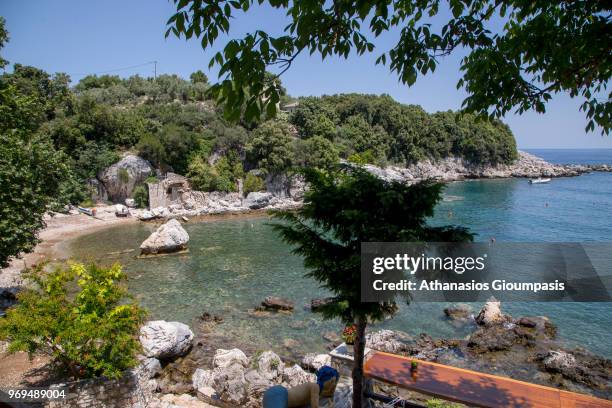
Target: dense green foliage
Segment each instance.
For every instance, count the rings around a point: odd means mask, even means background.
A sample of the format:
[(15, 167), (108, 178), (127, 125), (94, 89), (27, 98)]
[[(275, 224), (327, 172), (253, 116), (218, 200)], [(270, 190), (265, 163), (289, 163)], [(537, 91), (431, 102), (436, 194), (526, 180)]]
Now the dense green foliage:
[(12, 81), (0, 80), (0, 186), (0, 234), (2, 238), (0, 245), (0, 266), (4, 267), (12, 256), (31, 250), (38, 241), (37, 232), (44, 227), (43, 214), (50, 207), (59, 207), (70, 199), (77, 200), (81, 198), (71, 192), (76, 182), (68, 164), (68, 157), (54, 148), (51, 140), (34, 132), (43, 118), (40, 115), (46, 105), (34, 95), (22, 93)]
[[(564, 92), (583, 99), (581, 107), (588, 119), (587, 130), (592, 130), (597, 123), (606, 135), (612, 127), (612, 93), (606, 89), (612, 73), (611, 3), (594, 0), (563, 2), (553, 1), (497, 0), (351, 1), (336, 2), (266, 1), (253, 2), (249, 0), (224, 1), (174, 0), (177, 12), (170, 17), (166, 34), (199, 39), (204, 50), (219, 49), (217, 41), (226, 37), (233, 25), (240, 25), (243, 13), (256, 6), (284, 9), (287, 23), (279, 35), (255, 29), (238, 38), (231, 38), (211, 59), (210, 66), (219, 65), (220, 82), (212, 86), (211, 93), (224, 103), (226, 116), (237, 120), (243, 112), (248, 120), (275, 113), (281, 90), (274, 80), (288, 69), (299, 54), (318, 54), (323, 59), (375, 52), (375, 37), (392, 33), (398, 37), (392, 48), (380, 51), (375, 63), (386, 65), (407, 85), (414, 84), (418, 76), (433, 72), (443, 58), (458, 50), (467, 51), (461, 65), (462, 76), (457, 84), (468, 92), (463, 104), (466, 111), (497, 118), (512, 110), (522, 113), (527, 110), (543, 111), (554, 93)], [(444, 19), (432, 24), (432, 18), (447, 14)], [(275, 70), (276, 77), (269, 74), (268, 69)]]
[(148, 188), (144, 185), (139, 185), (134, 188), (133, 197), (135, 204), (137, 208), (147, 208), (149, 204), (149, 199)]
[(233, 192), (237, 191), (237, 181), (243, 177), (244, 173), (241, 160), (235, 151), (230, 151), (225, 156), (221, 157), (213, 164), (209, 164), (205, 157), (198, 155), (193, 156), (190, 162), (187, 174), (194, 188), (201, 191), (214, 191)]
[(247, 173), (244, 181), (243, 190), (244, 195), (247, 196), (251, 192), (257, 192), (265, 190), (265, 184), (264, 180), (260, 177), (252, 173)]
[(346, 94), (318, 98), (312, 97), (300, 99), (300, 105), (289, 119), (296, 127), (303, 138), (320, 137), (333, 141), (341, 157), (349, 158), (353, 161), (406, 164), (425, 159), (436, 159), (452, 156), (463, 157), (475, 163), (510, 163), (517, 158), (516, 144), (511, 131), (506, 125), (497, 120), (477, 120), (473, 115), (448, 112), (428, 114), (420, 106), (399, 104), (388, 96)]
[(275, 215), (281, 222), (273, 225), (285, 241), (294, 246), (294, 253), (303, 257), (308, 277), (312, 277), (333, 294), (333, 301), (318, 309), (328, 318), (339, 318), (346, 324), (356, 324), (355, 363), (353, 368), (354, 406), (361, 406), (362, 365), (364, 356), (365, 330), (368, 321), (380, 321), (396, 311), (395, 301), (361, 303), (361, 242), (459, 242), (472, 240), (472, 234), (464, 228), (451, 226), (433, 227), (427, 224), (426, 220), (433, 215), (435, 205), (440, 199), (442, 185), (425, 182), (409, 186), (398, 182), (386, 182), (361, 169), (348, 166), (338, 171), (322, 171), (307, 169), (303, 171), (306, 182), (311, 186), (304, 196), (304, 206), (294, 211), (276, 211)]
[(139, 350), (138, 329), (143, 322), (145, 313), (134, 303), (128, 301), (126, 288), (119, 283), (126, 278), (118, 264), (106, 269), (93, 265), (74, 264), (67, 267), (58, 267), (50, 272), (39, 266), (26, 274), (34, 287), (18, 293), (18, 304), (8, 310), (5, 318), (0, 319), (0, 338), (10, 341), (9, 351), (26, 351), (31, 354), (42, 353), (49, 356), (70, 375), (76, 378), (89, 378), (102, 375), (111, 378), (119, 378), (127, 368), (137, 365), (136, 354)]

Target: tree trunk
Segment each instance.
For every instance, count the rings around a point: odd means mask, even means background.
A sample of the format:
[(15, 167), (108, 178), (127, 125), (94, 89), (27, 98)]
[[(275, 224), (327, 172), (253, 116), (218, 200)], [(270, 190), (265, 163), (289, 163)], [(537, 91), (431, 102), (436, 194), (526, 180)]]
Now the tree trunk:
[(354, 346), (354, 363), (352, 372), (353, 388), (353, 408), (362, 408), (364, 380), (363, 375), (363, 368), (365, 345), (365, 332), (367, 324), (367, 320), (363, 317), (359, 317), (356, 322), (357, 328), (356, 336)]

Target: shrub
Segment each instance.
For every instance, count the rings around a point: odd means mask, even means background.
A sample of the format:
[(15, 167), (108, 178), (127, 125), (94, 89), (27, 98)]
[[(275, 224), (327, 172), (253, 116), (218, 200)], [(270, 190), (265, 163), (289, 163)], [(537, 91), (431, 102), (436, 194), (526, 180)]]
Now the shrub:
[(146, 314), (137, 304), (130, 301), (125, 287), (118, 283), (127, 278), (118, 263), (107, 269), (94, 265), (72, 264), (68, 266), (59, 266), (49, 273), (40, 265), (25, 274), (33, 284), (32, 288), (19, 292), (17, 305), (7, 311), (6, 317), (0, 320), (0, 338), (10, 341), (9, 352), (26, 351), (30, 353), (42, 353), (51, 357), (58, 365), (75, 378), (89, 378), (100, 376), (119, 378), (125, 370), (137, 364), (136, 354), (139, 350), (138, 331)]
[(264, 180), (260, 177), (252, 173), (248, 173), (245, 178), (243, 187), (243, 191), (245, 196), (252, 192), (256, 192), (265, 190), (265, 185)]
[(95, 205), (94, 201), (90, 198), (87, 198), (85, 199), (79, 203), (79, 206), (82, 207), (94, 207)]
[(134, 188), (133, 194), (133, 198), (137, 207), (140, 208), (144, 208), (148, 207), (149, 203), (149, 199), (148, 190), (147, 186), (143, 185), (139, 185)]
[(209, 165), (205, 158), (199, 155), (194, 155), (190, 160), (187, 175), (191, 184), (195, 190), (204, 191), (210, 191), (214, 190), (215, 181), (217, 176), (213, 167)]
[(195, 155), (191, 157), (188, 169), (188, 176), (192, 185), (196, 190), (205, 191), (213, 191), (234, 192), (237, 190), (236, 181), (242, 177), (244, 173), (241, 161), (238, 156), (233, 150), (224, 156), (218, 159), (214, 165), (210, 165), (202, 155)]
[(376, 159), (373, 153), (369, 150), (361, 153), (355, 153), (351, 155), (347, 158), (348, 161), (359, 165), (363, 165), (372, 163), (376, 163)]
[(126, 168), (121, 168), (117, 170), (117, 174), (119, 181), (123, 184), (127, 184), (129, 181), (129, 173)]

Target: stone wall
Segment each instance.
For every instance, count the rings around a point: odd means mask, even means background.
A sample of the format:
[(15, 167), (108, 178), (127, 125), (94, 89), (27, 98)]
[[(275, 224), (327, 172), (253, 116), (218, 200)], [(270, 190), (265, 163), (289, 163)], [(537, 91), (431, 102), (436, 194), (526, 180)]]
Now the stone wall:
[(46, 406), (50, 408), (63, 408), (67, 407), (86, 408), (125, 408), (129, 407), (134, 408), (144, 408), (150, 406), (152, 401), (151, 393), (144, 389), (136, 373), (129, 371), (121, 379), (111, 380), (104, 378), (89, 379), (56, 385), (61, 387), (65, 386), (68, 387), (68, 395), (66, 399), (49, 401)]

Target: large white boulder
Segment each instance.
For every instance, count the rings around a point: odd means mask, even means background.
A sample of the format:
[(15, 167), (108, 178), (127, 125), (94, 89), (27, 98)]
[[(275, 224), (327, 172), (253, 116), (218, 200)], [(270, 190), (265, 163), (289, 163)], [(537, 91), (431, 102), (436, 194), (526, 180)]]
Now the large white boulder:
[(273, 198), (273, 194), (268, 192), (251, 192), (246, 197), (243, 202), (243, 206), (252, 209), (260, 209), (270, 205)]
[(103, 185), (108, 195), (108, 198), (114, 202), (124, 202), (126, 198), (131, 196), (136, 185), (141, 184), (155, 171), (148, 161), (136, 155), (129, 154), (124, 156), (121, 160), (102, 171), (98, 175), (98, 179)]
[(192, 344), (194, 334), (187, 325), (179, 322), (169, 322), (161, 320), (157, 321), (151, 321), (142, 326), (140, 330), (140, 341), (143, 348), (143, 352), (146, 357), (152, 357), (166, 360), (175, 358), (186, 354), (189, 350)]
[(245, 378), (245, 368), (239, 364), (233, 364), (222, 368), (217, 368), (213, 370), (213, 387), (221, 400), (235, 405), (239, 405), (245, 403), (248, 397), (248, 384)]
[(284, 368), (284, 364), (281, 359), (277, 354), (272, 351), (264, 351), (258, 358), (256, 362), (257, 370), (262, 377), (267, 380), (277, 382), (281, 379)]
[(307, 353), (302, 360), (302, 366), (309, 369), (317, 370), (326, 365), (329, 366), (331, 365), (331, 356), (327, 354), (323, 354)]
[(142, 254), (152, 254), (165, 253), (179, 251), (186, 248), (186, 245), (189, 240), (189, 236), (178, 221), (174, 219), (171, 219), (160, 227), (154, 232), (141, 244), (140, 248)]
[(192, 384), (197, 393), (203, 396), (203, 397), (212, 399), (215, 393), (214, 387), (214, 376), (212, 370), (206, 370), (199, 368), (197, 368), (192, 376)]
[(249, 358), (239, 349), (235, 348), (230, 350), (221, 349), (217, 349), (214, 355), (213, 360), (213, 368), (222, 368), (227, 367), (234, 364), (237, 364), (243, 367), (247, 367), (249, 363)]
[(311, 373), (306, 372), (303, 368), (296, 364), (292, 366), (284, 368), (282, 376), (283, 382), (285, 384), (289, 387), (293, 387), (305, 383), (312, 382), (316, 382), (316, 375)]

